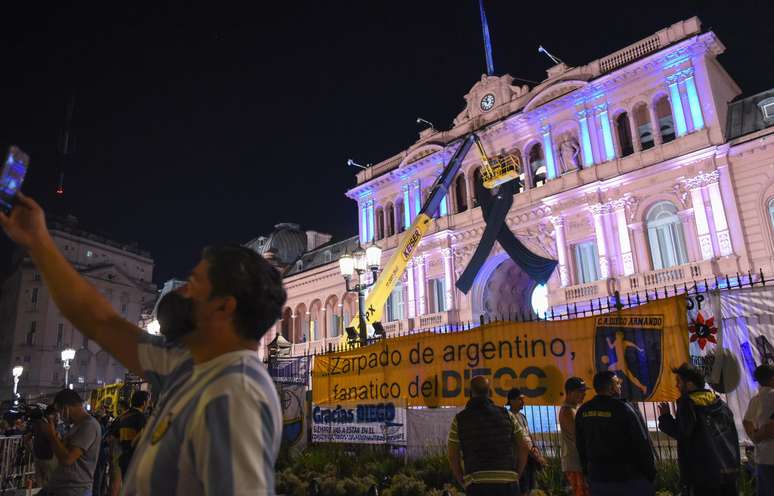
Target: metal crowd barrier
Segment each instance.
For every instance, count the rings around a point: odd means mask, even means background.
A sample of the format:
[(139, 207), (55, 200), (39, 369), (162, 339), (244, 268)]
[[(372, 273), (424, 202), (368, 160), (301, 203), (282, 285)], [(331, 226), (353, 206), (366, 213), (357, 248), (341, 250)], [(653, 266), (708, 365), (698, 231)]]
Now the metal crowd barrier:
[(34, 475), (34, 469), (32, 453), (23, 446), (22, 436), (0, 436), (0, 495), (9, 494), (17, 494), (17, 489), (23, 489), (27, 487), (27, 480), (32, 480)]

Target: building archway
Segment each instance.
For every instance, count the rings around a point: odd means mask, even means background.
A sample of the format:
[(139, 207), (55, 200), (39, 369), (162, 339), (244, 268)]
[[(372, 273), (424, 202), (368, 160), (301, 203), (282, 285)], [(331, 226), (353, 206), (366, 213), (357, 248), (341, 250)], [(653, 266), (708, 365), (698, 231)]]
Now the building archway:
[(503, 251), (490, 257), (481, 269), (472, 288), (472, 312), (474, 320), (478, 320), (483, 315), (486, 320), (521, 318), (528, 315), (536, 315), (532, 305), (533, 293), (539, 285), (513, 261)]

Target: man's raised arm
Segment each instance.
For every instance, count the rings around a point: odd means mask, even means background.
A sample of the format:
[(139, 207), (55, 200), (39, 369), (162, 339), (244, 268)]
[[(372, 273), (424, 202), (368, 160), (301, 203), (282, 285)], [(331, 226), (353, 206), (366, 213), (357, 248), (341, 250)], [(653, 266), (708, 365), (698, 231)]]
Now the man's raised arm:
[(9, 216), (0, 211), (0, 224), (11, 239), (28, 250), (33, 261), (43, 277), (57, 306), (65, 317), (78, 330), (106, 350), (134, 373), (141, 374), (137, 350), (138, 340), (143, 331), (137, 326), (122, 318), (98, 290), (81, 276), (64, 257), (58, 249), (47, 229), (44, 212), (34, 200), (19, 193), (14, 207)]

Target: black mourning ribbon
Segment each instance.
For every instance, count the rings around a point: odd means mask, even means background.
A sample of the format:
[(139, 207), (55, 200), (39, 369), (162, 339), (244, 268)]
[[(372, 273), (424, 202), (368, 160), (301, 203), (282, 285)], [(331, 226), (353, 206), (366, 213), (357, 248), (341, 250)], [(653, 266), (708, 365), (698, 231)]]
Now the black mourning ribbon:
[(539, 284), (545, 284), (553, 272), (558, 262), (552, 259), (548, 259), (533, 253), (516, 238), (505, 223), (505, 218), (512, 204), (518, 180), (510, 181), (501, 185), (496, 195), (491, 195), (480, 180), (475, 181), (476, 195), (481, 206), (483, 217), (486, 225), (481, 240), (467, 266), (456, 283), (456, 287), (465, 294), (469, 292), (477, 275), (490, 253), (496, 239), (512, 260), (534, 280)]

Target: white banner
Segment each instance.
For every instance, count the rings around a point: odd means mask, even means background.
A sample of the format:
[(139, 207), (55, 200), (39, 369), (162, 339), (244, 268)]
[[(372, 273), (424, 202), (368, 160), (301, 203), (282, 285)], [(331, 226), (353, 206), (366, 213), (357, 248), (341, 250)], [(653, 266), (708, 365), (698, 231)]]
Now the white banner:
[(741, 423), (742, 418), (747, 408), (750, 398), (758, 392), (758, 386), (753, 377), (753, 372), (756, 366), (765, 363), (774, 364), (774, 295), (774, 287), (755, 288), (724, 291), (719, 298), (720, 302), (723, 334), (723, 347), (728, 350), (737, 358), (741, 370), (739, 386), (732, 392), (726, 395), (729, 407), (734, 411), (740, 436), (746, 439)]
[(312, 415), (312, 442), (352, 443), (361, 444), (383, 444), (405, 446), (407, 442), (406, 435), (406, 406), (398, 406), (394, 403), (365, 403), (367, 404), (329, 406), (313, 404)]

